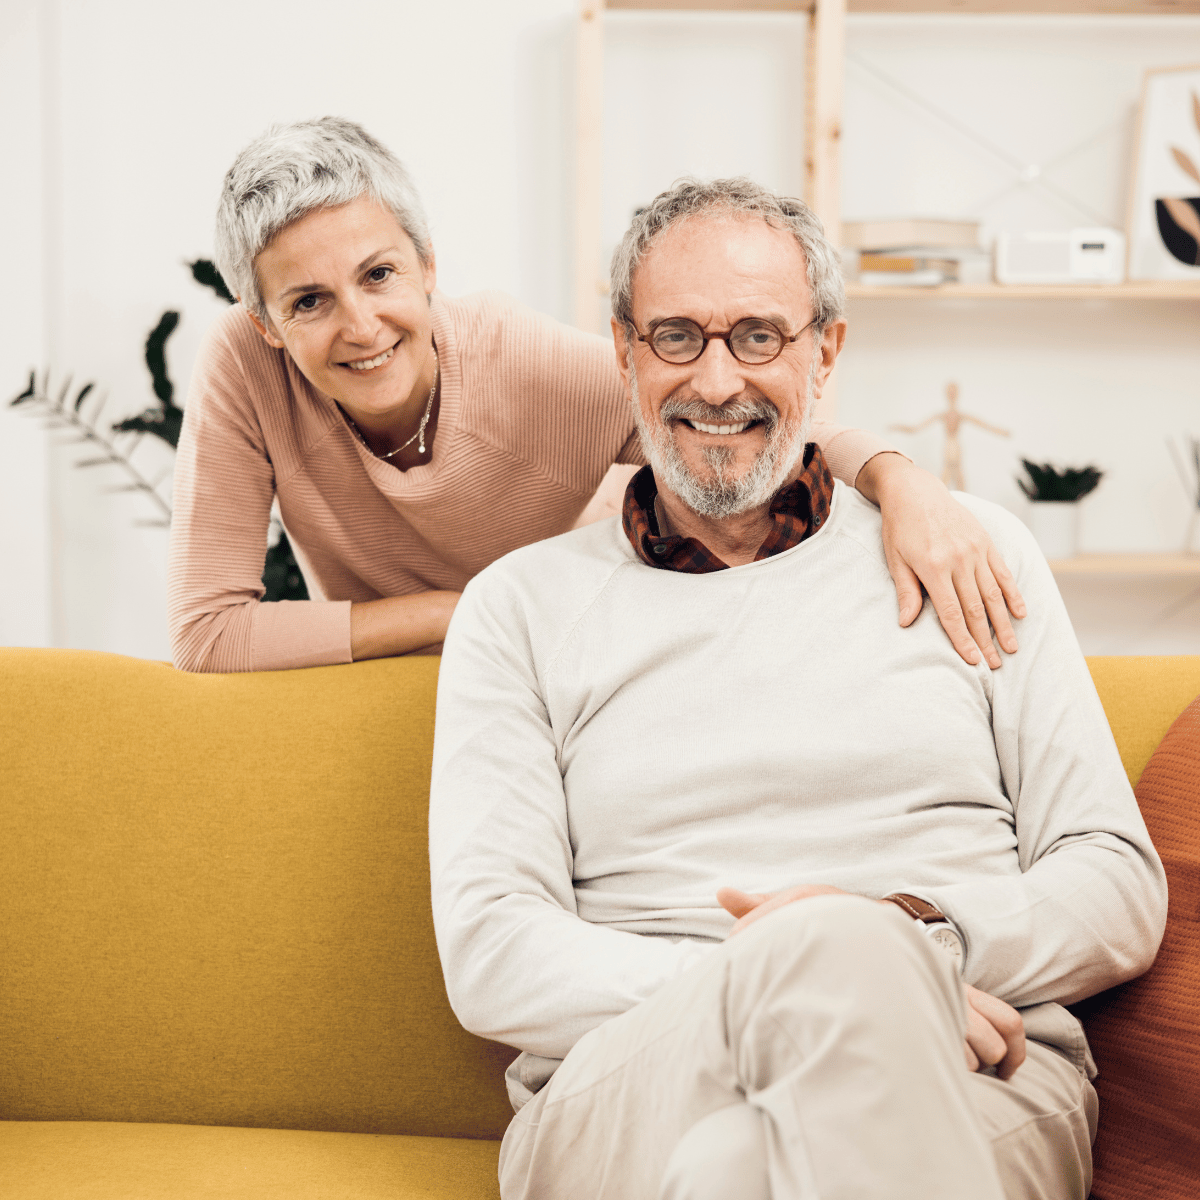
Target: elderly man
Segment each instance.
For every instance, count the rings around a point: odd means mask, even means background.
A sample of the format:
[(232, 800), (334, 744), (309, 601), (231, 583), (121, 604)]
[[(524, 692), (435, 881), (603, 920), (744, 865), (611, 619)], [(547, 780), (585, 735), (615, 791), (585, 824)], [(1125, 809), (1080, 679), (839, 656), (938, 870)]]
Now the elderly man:
[(1029, 607), (1020, 654), (997, 672), (959, 660), (928, 611), (909, 635), (897, 628), (876, 510), (832, 479), (806, 429), (846, 333), (837, 258), (805, 206), (739, 180), (678, 184), (636, 219), (613, 260), (615, 346), (650, 464), (630, 483), (622, 517), (514, 552), (469, 584), (445, 641), (430, 812), (434, 915), (450, 1000), (466, 1028), (522, 1050), (507, 1077), (516, 1112), (501, 1153), (504, 1200), (843, 1198), (943, 1200), (1087, 1196), (1096, 1112), (1091, 1060), (1078, 1022), (1061, 1006), (1145, 971), (1162, 936), (1166, 886), (1048, 568), (1016, 519), (965, 496), (1017, 574)]

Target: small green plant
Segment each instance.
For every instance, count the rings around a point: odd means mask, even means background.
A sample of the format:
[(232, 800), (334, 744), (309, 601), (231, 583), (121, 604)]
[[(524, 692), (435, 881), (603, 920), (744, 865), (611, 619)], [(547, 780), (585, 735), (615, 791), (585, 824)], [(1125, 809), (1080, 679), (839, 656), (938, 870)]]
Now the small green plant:
[(1018, 476), (1016, 481), (1026, 496), (1032, 501), (1047, 501), (1074, 502), (1091, 492), (1098, 485), (1104, 473), (1094, 466), (1079, 468), (1057, 468), (1049, 463), (1037, 464), (1022, 458), (1022, 464), (1028, 477), (1028, 482)]
[[(154, 480), (147, 478), (133, 460), (134, 451), (144, 435), (155, 436), (176, 450), (182, 426), (183, 409), (174, 403), (174, 387), (166, 369), (166, 344), (181, 319), (177, 311), (165, 311), (145, 341), (144, 358), (158, 403), (105, 429), (100, 419), (107, 397), (95, 393), (93, 382), (83, 385), (72, 399), (70, 377), (52, 394), (49, 370), (40, 378), (31, 370), (27, 389), (10, 401), (10, 407), (27, 406), (27, 410), (40, 412), (50, 427), (75, 433), (75, 444), (85, 445), (95, 453), (76, 462), (79, 467), (116, 466), (124, 472), (128, 482), (116, 491), (141, 491), (159, 511), (158, 519), (138, 521), (139, 525), (167, 527), (172, 512), (169, 503), (157, 492), (167, 473)], [(267, 601), (309, 599), (305, 582), (282, 525), (272, 518), (272, 533), (276, 535), (267, 549), (262, 580)], [(231, 304), (236, 303), (212, 261), (199, 259), (188, 264), (194, 280)]]

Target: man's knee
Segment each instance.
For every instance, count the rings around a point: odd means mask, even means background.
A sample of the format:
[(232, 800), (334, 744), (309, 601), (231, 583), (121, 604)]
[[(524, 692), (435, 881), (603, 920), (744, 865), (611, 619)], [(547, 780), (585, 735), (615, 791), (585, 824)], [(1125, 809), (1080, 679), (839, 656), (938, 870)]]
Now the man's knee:
[(734, 958), (763, 958), (784, 965), (803, 958), (830, 960), (841, 969), (875, 971), (913, 957), (924, 958), (931, 949), (930, 961), (940, 962), (941, 951), (931, 945), (926, 947), (917, 926), (893, 905), (851, 895), (823, 895), (800, 900), (779, 909), (747, 927), (728, 944)]
[(666, 1165), (658, 1200), (728, 1200), (731, 1196), (743, 1200), (770, 1200), (765, 1140), (761, 1113), (747, 1103), (737, 1103), (709, 1114), (695, 1123), (678, 1141)]
[(781, 1014), (794, 1010), (848, 1014), (854, 1010), (866, 1020), (871, 1012), (884, 1025), (902, 1024), (916, 1035), (923, 1028), (931, 1036), (960, 1038), (966, 1017), (961, 984), (950, 958), (896, 907), (856, 896), (816, 896), (792, 903), (752, 924), (728, 942), (728, 1012), (736, 1028), (756, 1010)]

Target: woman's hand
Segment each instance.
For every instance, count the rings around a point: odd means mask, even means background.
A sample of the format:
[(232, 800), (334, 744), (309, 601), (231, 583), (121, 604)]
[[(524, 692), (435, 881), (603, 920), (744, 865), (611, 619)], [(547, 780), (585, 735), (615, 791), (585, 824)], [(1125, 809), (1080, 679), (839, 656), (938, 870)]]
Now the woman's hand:
[(448, 591), (430, 591), (411, 595), (393, 597), (367, 602), (354, 602), (351, 607), (351, 651), (353, 661), (415, 653), (438, 653), (460, 593)]
[(882, 510), (884, 551), (898, 594), (900, 626), (906, 627), (916, 619), (922, 608), (922, 583), (949, 638), (960, 656), (972, 666), (980, 662), (980, 651), (993, 670), (1002, 664), (989, 632), (989, 622), (1002, 649), (1011, 654), (1019, 649), (1008, 614), (1021, 618), (1027, 610), (1014, 578), (985, 530), (968, 510), (954, 499), (940, 481), (899, 454), (885, 452), (872, 457), (859, 472), (855, 487)]

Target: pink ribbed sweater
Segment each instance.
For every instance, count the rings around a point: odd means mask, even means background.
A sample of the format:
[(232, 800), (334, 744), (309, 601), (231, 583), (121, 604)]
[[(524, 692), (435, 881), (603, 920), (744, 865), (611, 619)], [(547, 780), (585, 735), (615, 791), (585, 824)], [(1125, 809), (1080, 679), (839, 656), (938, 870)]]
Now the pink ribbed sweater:
[[(221, 316), (205, 339), (190, 386), (175, 470), (169, 577), (169, 619), (175, 666), (194, 671), (270, 670), (350, 662), (350, 603), (434, 589), (460, 590), (473, 575), (510, 550), (570, 529), (612, 464), (643, 462), (610, 342), (552, 321), (495, 292), (454, 299), (433, 293), (431, 322), (440, 360), (441, 398), (432, 461), (404, 472), (376, 458), (360, 443), (332, 399), (313, 388), (286, 352), (268, 347), (239, 305)], [(261, 576), (272, 502), (275, 497), (313, 600), (262, 604)], [(813, 432), (835, 476), (852, 485), (862, 463), (887, 445), (869, 434), (818, 422)]]

